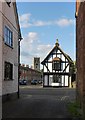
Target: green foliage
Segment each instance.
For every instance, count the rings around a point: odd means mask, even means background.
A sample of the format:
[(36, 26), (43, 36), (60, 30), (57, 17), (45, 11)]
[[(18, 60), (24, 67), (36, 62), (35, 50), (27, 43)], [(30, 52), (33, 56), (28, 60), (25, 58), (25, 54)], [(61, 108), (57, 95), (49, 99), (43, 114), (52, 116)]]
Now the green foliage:
[(72, 117), (76, 117), (80, 118), (81, 116), (80, 108), (80, 104), (77, 102), (72, 102), (74, 103), (69, 103), (68, 105), (68, 109), (72, 116)]
[(73, 75), (76, 71), (76, 62), (74, 62), (70, 64), (70, 71)]

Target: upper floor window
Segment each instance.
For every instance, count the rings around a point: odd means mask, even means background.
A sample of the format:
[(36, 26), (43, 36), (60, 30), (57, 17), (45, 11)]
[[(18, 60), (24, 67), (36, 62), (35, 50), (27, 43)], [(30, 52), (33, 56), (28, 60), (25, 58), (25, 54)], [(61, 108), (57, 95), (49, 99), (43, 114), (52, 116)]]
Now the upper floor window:
[(4, 39), (5, 43), (11, 47), (13, 47), (13, 32), (6, 26), (5, 25), (4, 35)]

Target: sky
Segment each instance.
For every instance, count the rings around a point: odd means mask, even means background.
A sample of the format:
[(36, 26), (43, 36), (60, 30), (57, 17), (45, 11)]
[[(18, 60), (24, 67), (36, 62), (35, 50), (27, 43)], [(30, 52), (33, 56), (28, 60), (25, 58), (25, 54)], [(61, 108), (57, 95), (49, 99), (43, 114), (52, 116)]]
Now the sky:
[(36, 57), (40, 57), (40, 61), (42, 61), (54, 46), (56, 42), (56, 39), (58, 39), (61, 49), (67, 54), (74, 60), (75, 60), (75, 39), (75, 2), (18, 2), (17, 5), (18, 12), (21, 31), (23, 39), (21, 42), (21, 55), (20, 62), (26, 64), (30, 65), (29, 66), (33, 65), (33, 58)]

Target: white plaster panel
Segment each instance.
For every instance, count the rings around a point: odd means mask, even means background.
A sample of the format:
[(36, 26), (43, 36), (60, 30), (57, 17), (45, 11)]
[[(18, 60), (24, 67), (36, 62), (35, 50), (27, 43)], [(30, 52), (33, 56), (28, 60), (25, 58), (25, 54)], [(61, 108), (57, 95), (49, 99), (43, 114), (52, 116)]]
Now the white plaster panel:
[(68, 86), (68, 76), (65, 76), (65, 86)]
[(44, 85), (47, 86), (48, 86), (48, 76), (46, 74), (44, 77)]

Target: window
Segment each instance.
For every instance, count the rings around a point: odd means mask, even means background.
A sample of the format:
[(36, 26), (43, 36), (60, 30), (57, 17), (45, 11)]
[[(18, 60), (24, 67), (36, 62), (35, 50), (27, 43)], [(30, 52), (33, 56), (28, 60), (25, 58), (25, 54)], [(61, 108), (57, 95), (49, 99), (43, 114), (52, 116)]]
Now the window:
[(52, 68), (53, 70), (60, 71), (62, 70), (62, 63), (59, 61), (53, 61)]
[(11, 30), (7, 27), (5, 25), (4, 38), (5, 43), (11, 47), (13, 47), (13, 34)]
[(61, 83), (61, 76), (59, 75), (53, 75), (53, 82), (56, 83)]
[(5, 80), (12, 80), (13, 78), (13, 64), (9, 63), (10, 62), (5, 62), (4, 75)]

